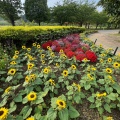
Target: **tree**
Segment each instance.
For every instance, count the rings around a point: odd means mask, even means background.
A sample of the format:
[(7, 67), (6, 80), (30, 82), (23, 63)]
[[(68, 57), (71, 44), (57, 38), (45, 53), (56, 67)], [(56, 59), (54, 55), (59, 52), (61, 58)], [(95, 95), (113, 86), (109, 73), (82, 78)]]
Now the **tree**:
[(97, 28), (100, 24), (100, 28), (103, 24), (107, 23), (108, 19), (108, 17), (106, 13), (105, 12), (101, 12), (99, 13), (98, 11), (94, 11), (91, 16), (91, 22), (96, 24), (96, 30)]
[(19, 15), (22, 11), (21, 12), (22, 7), (21, 4), (21, 0), (0, 0), (0, 14), (3, 18), (9, 22), (14, 26), (15, 26), (15, 20), (19, 19)]
[(47, 20), (48, 14), (47, 0), (26, 0), (25, 3), (25, 14), (27, 19), (32, 22), (33, 20), (40, 25), (40, 23), (46, 20)]
[(60, 23), (60, 25), (62, 25), (66, 22), (72, 23), (70, 22), (76, 22), (76, 19), (75, 14), (77, 11), (77, 4), (74, 2), (70, 1), (66, 0), (68, 1), (65, 0), (64, 1), (63, 5), (59, 5), (59, 4), (56, 6), (52, 8), (52, 15), (54, 19), (54, 21)]
[(77, 20), (82, 28), (83, 23), (87, 24), (86, 25), (86, 27), (88, 23), (89, 24), (91, 18), (91, 14), (95, 11), (95, 8), (94, 3), (89, 3), (88, 1), (84, 2), (81, 1), (79, 4), (78, 8), (78, 12), (76, 14)]
[(119, 24), (120, 24), (120, 0), (100, 0), (98, 3), (98, 5), (103, 7), (106, 12), (107, 12), (110, 17), (112, 16), (114, 18), (113, 21)]

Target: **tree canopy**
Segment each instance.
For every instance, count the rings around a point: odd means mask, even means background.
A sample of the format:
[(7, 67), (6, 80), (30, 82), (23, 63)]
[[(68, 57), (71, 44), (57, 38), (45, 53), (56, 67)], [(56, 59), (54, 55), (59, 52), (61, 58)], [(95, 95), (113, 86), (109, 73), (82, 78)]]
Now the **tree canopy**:
[(0, 0), (0, 14), (3, 18), (9, 22), (14, 26), (15, 26), (15, 20), (19, 19), (19, 16), (22, 11), (20, 10), (22, 9), (21, 0)]
[(27, 19), (32, 22), (33, 20), (40, 25), (40, 23), (46, 20), (47, 20), (48, 14), (47, 0), (26, 0), (25, 3), (25, 14)]
[(113, 17), (114, 18), (113, 21), (120, 24), (120, 0), (100, 0), (98, 4), (98, 5), (103, 7), (104, 9), (108, 14), (108, 15)]

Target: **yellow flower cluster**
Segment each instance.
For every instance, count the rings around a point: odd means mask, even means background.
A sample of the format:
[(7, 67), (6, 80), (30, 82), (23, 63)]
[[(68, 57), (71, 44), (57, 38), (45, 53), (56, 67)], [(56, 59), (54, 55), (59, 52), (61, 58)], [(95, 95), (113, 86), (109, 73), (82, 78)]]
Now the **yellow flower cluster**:
[(49, 81), (51, 85), (55, 86), (55, 84), (54, 80), (50, 79), (49, 80)]
[(96, 94), (97, 97), (105, 97), (107, 95), (105, 91), (104, 93), (99, 94), (101, 93)]
[(27, 82), (34, 81), (36, 79), (36, 75), (34, 74), (30, 74), (32, 75), (27, 75), (25, 78), (26, 83)]
[(80, 93), (81, 89), (81, 86), (79, 84), (73, 83), (73, 86), (77, 87), (77, 88)]

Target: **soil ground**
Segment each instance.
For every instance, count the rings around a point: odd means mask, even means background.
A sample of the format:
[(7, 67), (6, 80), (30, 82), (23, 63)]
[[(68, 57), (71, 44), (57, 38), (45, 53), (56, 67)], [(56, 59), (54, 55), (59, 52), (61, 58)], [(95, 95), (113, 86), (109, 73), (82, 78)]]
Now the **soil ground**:
[(94, 44), (98, 45), (102, 44), (103, 48), (108, 49), (108, 48), (112, 48), (113, 50), (113, 54), (114, 52), (114, 51), (116, 48), (117, 46), (118, 48), (118, 49), (116, 53), (117, 54), (119, 54), (120, 52), (120, 34), (118, 34), (119, 30), (98, 30), (98, 33), (95, 33), (88, 36), (90, 39), (90, 40), (95, 41), (97, 39), (96, 43)]

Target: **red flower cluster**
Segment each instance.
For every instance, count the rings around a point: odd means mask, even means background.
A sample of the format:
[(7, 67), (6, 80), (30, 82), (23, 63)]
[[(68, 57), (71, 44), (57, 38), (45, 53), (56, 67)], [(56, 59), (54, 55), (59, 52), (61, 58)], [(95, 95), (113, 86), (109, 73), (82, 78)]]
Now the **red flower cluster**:
[(80, 42), (80, 38), (79, 34), (72, 34), (74, 35), (69, 35), (66, 37), (62, 39), (51, 41), (49, 41), (43, 44), (42, 47), (43, 49), (47, 49), (47, 46), (50, 46), (53, 51), (58, 52), (59, 52), (62, 48), (64, 52), (68, 58), (73, 58), (71, 57), (75, 56), (77, 60), (81, 61), (85, 58), (86, 58), (92, 62), (96, 62), (97, 61), (97, 57), (95, 53), (92, 51), (90, 51), (90, 49), (89, 45), (84, 43), (81, 41)]
[(91, 61), (92, 62), (96, 62), (97, 61), (97, 57), (95, 53), (89, 50), (85, 52), (87, 59)]
[(51, 46), (50, 47), (52, 46), (52, 41), (48, 41), (44, 43), (43, 42), (42, 47), (43, 49), (47, 49), (47, 46)]

